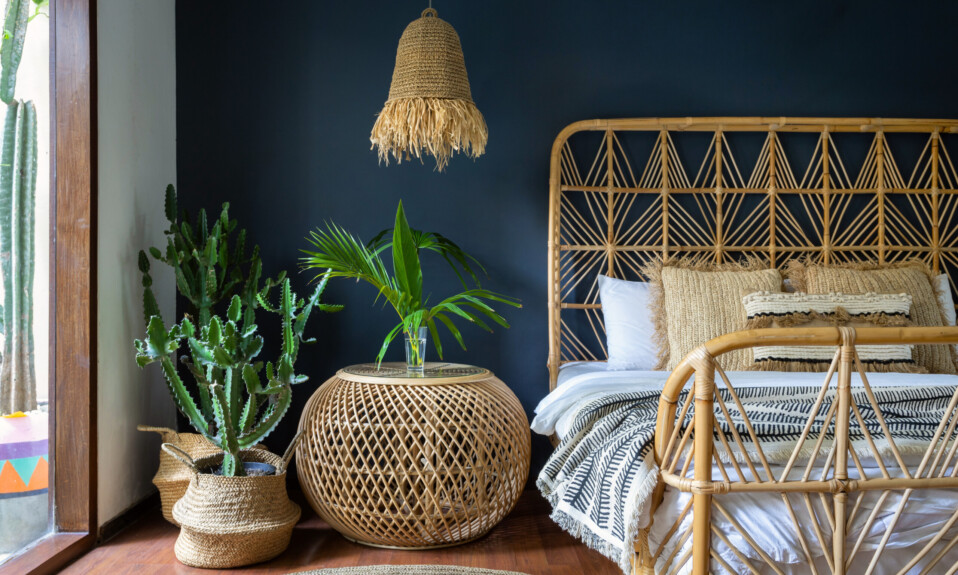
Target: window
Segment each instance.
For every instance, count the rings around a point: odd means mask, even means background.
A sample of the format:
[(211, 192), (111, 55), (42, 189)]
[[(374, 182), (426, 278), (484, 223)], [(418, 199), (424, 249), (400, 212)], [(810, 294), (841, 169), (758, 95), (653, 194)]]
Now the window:
[[(17, 0), (9, 3), (3, 49), (13, 51), (22, 33), (23, 41), (19, 66), (4, 71), (0, 86), (0, 96), (13, 102), (0, 104), (0, 116), (4, 116), (4, 128), (0, 142), (1, 170), (9, 170), (7, 177), (0, 176), (0, 293), (2, 325), (0, 367), (0, 517), (0, 562), (43, 537), (50, 531), (49, 456), (49, 276), (50, 253), (49, 234), (50, 210), (50, 33), (48, 0)], [(7, 74), (17, 77), (13, 90), (7, 90)]]
[[(95, 292), (95, 138), (95, 0), (57, 0), (44, 7), (49, 17), (37, 17), (27, 26), (21, 72), (28, 66), (47, 66), (46, 79), (25, 72), (17, 75), (16, 98), (33, 100), (38, 113), (37, 201), (34, 207), (35, 232), (34, 259), (32, 302), (23, 297), (20, 309), (33, 311), (33, 328), (20, 330), (20, 337), (34, 336), (34, 367), (39, 387), (35, 395), (42, 413), (44, 398), (49, 419), (49, 462), (56, 472), (48, 474), (49, 500), (55, 510), (46, 526), (46, 534), (29, 547), (21, 548), (0, 567), (0, 575), (52, 572), (94, 544), (96, 528), (95, 466)], [(25, 1), (35, 10), (37, 0), (9, 0), (8, 6)], [(45, 28), (47, 45), (42, 47), (44, 34), (37, 29)], [(30, 262), (29, 249), (20, 261)], [(45, 79), (50, 89), (42, 88)]]

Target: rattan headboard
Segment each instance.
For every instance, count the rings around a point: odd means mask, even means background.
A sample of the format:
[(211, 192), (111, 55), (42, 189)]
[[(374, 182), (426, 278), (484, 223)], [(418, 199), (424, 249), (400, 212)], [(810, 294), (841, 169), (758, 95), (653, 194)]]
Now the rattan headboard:
[(557, 136), (552, 150), (550, 174), (549, 288), (550, 388), (555, 388), (559, 365), (572, 361), (602, 361), (607, 355), (596, 281), (598, 273), (631, 279), (640, 279), (640, 267), (652, 258), (682, 254), (710, 255), (719, 261), (750, 255), (766, 258), (772, 267), (780, 267), (790, 259), (807, 255), (828, 263), (861, 260), (895, 261), (907, 258), (923, 258), (935, 271), (958, 269), (958, 175), (946, 148), (958, 149), (958, 120), (730, 117), (726, 118), (647, 118), (581, 121), (568, 126)]

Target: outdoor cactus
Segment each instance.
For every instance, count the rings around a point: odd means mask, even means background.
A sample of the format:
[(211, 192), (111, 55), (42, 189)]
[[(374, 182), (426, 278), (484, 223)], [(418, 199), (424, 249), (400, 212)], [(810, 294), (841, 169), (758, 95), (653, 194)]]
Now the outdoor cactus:
[[(244, 309), (243, 323), (252, 326), (255, 310), (259, 304), (256, 298), (262, 275), (262, 266), (257, 245), (247, 254), (245, 229), (237, 229), (237, 221), (229, 218), (229, 204), (224, 202), (219, 216), (210, 228), (205, 210), (200, 209), (195, 226), (191, 223), (185, 211), (178, 211), (176, 191), (172, 184), (167, 186), (165, 198), (165, 214), (170, 226), (166, 231), (167, 243), (164, 252), (155, 247), (148, 248), (151, 257), (172, 267), (178, 292), (189, 302), (186, 314), (200, 326), (208, 325), (218, 304), (228, 302), (235, 295), (239, 296)], [(161, 315), (152, 287), (151, 264), (146, 252), (140, 251), (137, 263), (142, 274), (144, 322), (149, 327), (152, 317)], [(206, 420), (214, 417), (214, 403), (209, 389), (201, 385), (198, 389), (201, 410)], [(280, 284), (286, 276), (284, 271), (275, 280), (265, 279), (265, 291)], [(234, 230), (238, 232), (230, 246)]]
[[(274, 307), (268, 303), (269, 285), (254, 296), (262, 308), (280, 316), (282, 329), (282, 347), (277, 361), (264, 363), (255, 360), (263, 346), (263, 337), (258, 334), (253, 315), (238, 295), (233, 295), (225, 319), (213, 314), (207, 323), (196, 326), (187, 317), (167, 330), (160, 315), (151, 316), (145, 340), (135, 342), (137, 363), (142, 367), (158, 361), (179, 410), (188, 418), (195, 429), (224, 451), (222, 474), (228, 476), (245, 475), (239, 452), (258, 443), (273, 431), (291, 405), (291, 386), (307, 381), (307, 376), (295, 374), (294, 367), (301, 343), (314, 341), (302, 337), (312, 310), (337, 311), (342, 307), (319, 303), (326, 281), (320, 282), (308, 300), (298, 300), (291, 290), (289, 279), (281, 282), (279, 303)], [(200, 389), (206, 390), (212, 400), (212, 417), (205, 416), (194, 400), (177, 372), (173, 359), (184, 339), (189, 349), (188, 367)]]
[[(0, 414), (37, 409), (33, 326), (34, 244), (35, 201), (37, 177), (37, 113), (32, 101), (14, 100), (17, 75), (23, 51), (28, 24), (49, 0), (7, 0), (0, 49), (0, 101), (8, 104), (3, 129), (2, 149), (0, 153), (0, 272), (5, 292), (1, 311), (4, 336), (0, 374)], [(31, 4), (35, 10), (31, 16)]]
[(36, 385), (33, 328), (34, 241), (35, 198), (37, 173), (37, 114), (33, 103), (15, 101), (8, 106), (3, 131), (2, 151), (0, 155), (0, 271), (4, 286), (3, 319), (5, 331), (0, 378), (2, 394), (0, 398), (0, 412), (26, 411), (36, 409)]
[(0, 98), (4, 103), (11, 104), (14, 97), (17, 73), (22, 55), (27, 28), (30, 18), (30, 8), (31, 0), (7, 0), (2, 41), (0, 44), (0, 65), (2, 69), (0, 73)]

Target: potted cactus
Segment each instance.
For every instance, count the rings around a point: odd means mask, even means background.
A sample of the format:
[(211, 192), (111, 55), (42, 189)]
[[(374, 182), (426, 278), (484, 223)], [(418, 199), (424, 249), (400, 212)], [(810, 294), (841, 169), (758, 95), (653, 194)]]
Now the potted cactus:
[[(237, 220), (229, 218), (229, 203), (224, 203), (217, 217), (208, 220), (206, 211), (201, 208), (193, 218), (178, 206), (176, 190), (171, 184), (166, 187), (164, 207), (168, 225), (165, 248), (152, 247), (139, 253), (138, 266), (142, 276), (144, 321), (147, 328), (152, 317), (161, 315), (153, 290), (152, 263), (169, 266), (173, 272), (178, 293), (185, 304), (185, 313), (201, 326), (208, 325), (213, 314), (222, 313), (234, 296), (239, 295), (245, 314), (253, 314), (258, 304), (256, 297), (258, 291), (276, 286), (284, 279), (286, 273), (280, 273), (276, 280), (265, 279), (265, 287), (260, 288), (262, 271), (258, 245), (248, 249), (246, 229), (239, 229)], [(191, 477), (189, 470), (167, 453), (160, 451), (158, 470), (153, 480), (160, 493), (164, 518), (178, 526), (172, 514), (173, 505), (184, 495)], [(180, 432), (165, 427), (139, 426), (142, 431), (159, 432), (164, 443), (174, 443), (194, 458), (212, 455), (221, 451), (201, 434)], [(209, 388), (196, 384), (188, 378), (183, 386), (198, 399), (197, 408), (205, 421), (213, 421), (215, 416)]]
[[(224, 318), (212, 313), (205, 323), (194, 324), (188, 316), (168, 329), (159, 315), (151, 316), (146, 339), (135, 341), (137, 362), (141, 367), (158, 362), (178, 407), (197, 431), (223, 452), (196, 460), (173, 444), (163, 444), (169, 454), (181, 460), (194, 475), (183, 498), (173, 506), (172, 514), (182, 528), (175, 549), (178, 560), (192, 566), (215, 568), (235, 567), (266, 560), (284, 551), (301, 510), (287, 498), (285, 483), (286, 466), (292, 449), (282, 458), (254, 447), (278, 425), (290, 406), (292, 387), (308, 379), (293, 370), (301, 344), (312, 341), (304, 338), (304, 329), (313, 310), (337, 311), (341, 308), (319, 302), (326, 282), (321, 281), (308, 299), (298, 299), (291, 289), (289, 278), (282, 281), (277, 305), (269, 303), (269, 285), (254, 296), (260, 308), (280, 316), (282, 339), (280, 354), (274, 363), (257, 361), (264, 339), (258, 332), (254, 312), (234, 294)], [(197, 387), (208, 392), (214, 417), (207, 418), (187, 388), (174, 365), (174, 356), (185, 343), (190, 353), (183, 359)]]

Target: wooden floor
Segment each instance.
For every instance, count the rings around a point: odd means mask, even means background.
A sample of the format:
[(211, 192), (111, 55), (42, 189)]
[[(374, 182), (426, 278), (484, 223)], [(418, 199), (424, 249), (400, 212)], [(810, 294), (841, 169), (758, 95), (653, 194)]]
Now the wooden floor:
[(243, 569), (216, 571), (189, 568), (177, 562), (172, 549), (179, 530), (164, 521), (157, 508), (115, 537), (78, 560), (63, 572), (72, 575), (138, 575), (202, 573), (206, 575), (223, 574), (286, 574), (309, 569), (386, 564), (446, 564), (516, 571), (533, 575), (618, 575), (622, 572), (611, 562), (562, 531), (549, 517), (549, 506), (537, 491), (525, 491), (514, 511), (485, 537), (469, 544), (446, 549), (427, 551), (397, 551), (372, 548), (349, 542), (318, 518), (307, 506), (303, 506), (304, 518), (294, 531), (289, 549), (273, 561)]

